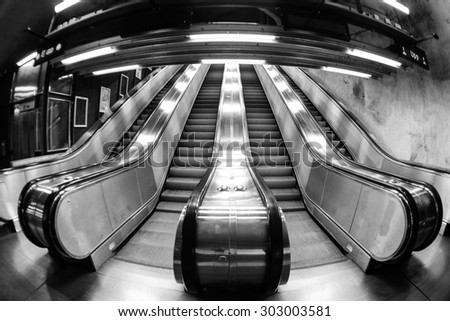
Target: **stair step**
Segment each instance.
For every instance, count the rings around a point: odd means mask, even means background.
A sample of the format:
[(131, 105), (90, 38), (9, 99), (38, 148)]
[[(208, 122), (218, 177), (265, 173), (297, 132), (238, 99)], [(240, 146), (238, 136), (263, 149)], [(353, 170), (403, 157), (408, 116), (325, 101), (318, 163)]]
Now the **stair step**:
[(171, 190), (167, 189), (162, 192), (160, 200), (162, 201), (169, 202), (184, 202), (186, 203), (189, 199), (193, 191), (189, 190)]
[(204, 167), (197, 167), (199, 168), (193, 167), (184, 167), (172, 166), (169, 171), (169, 176), (183, 177), (202, 178), (205, 174), (208, 168)]
[(282, 208), (283, 212), (303, 211), (306, 210), (306, 207), (303, 201), (299, 200), (296, 200), (292, 201), (278, 201), (278, 205)]
[(256, 168), (260, 175), (264, 177), (269, 176), (282, 176), (293, 175), (293, 171), (291, 167), (289, 166), (257, 166)]
[(210, 159), (207, 157), (198, 157), (178, 156), (174, 156), (173, 159), (173, 164), (177, 166), (184, 167), (209, 167), (210, 163)]
[(273, 188), (275, 189), (271, 189), (274, 195), (278, 201), (282, 201), (301, 200), (302, 198), (300, 192), (297, 188)]
[(166, 189), (177, 190), (175, 189), (188, 190), (194, 190), (196, 186), (197, 186), (201, 179), (200, 178), (184, 177), (170, 177), (166, 179), (165, 186)]
[(184, 202), (168, 202), (162, 201), (158, 203), (155, 211), (152, 215), (153, 218), (157, 212), (162, 212), (181, 213), (186, 203)]
[(297, 188), (297, 183), (296, 179), (292, 176), (265, 176), (267, 177), (263, 177), (268, 187), (272, 189), (281, 188)]

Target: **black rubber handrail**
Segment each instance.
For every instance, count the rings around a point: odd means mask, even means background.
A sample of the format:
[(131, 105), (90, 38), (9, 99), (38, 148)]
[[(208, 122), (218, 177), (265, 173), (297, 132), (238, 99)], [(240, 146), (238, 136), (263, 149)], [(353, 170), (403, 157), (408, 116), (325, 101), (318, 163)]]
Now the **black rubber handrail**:
[[(391, 181), (387, 182), (368, 175), (364, 175), (358, 171), (350, 170), (344, 167), (338, 167), (327, 159), (322, 158), (317, 152), (314, 146), (310, 144), (304, 135), (302, 127), (299, 122), (299, 121), (288, 107), (288, 111), (292, 118), (300, 134), (301, 139), (305, 142), (306, 148), (310, 154), (322, 167), (326, 167), (327, 169), (353, 178), (354, 179), (368, 183), (373, 186), (378, 186), (384, 189), (397, 192), (404, 206), (410, 215), (407, 218), (408, 224), (406, 240), (403, 245), (393, 257), (388, 260), (389, 263), (394, 263), (401, 259), (406, 255), (412, 252), (415, 245), (420, 227), (418, 223), (420, 215), (414, 198), (407, 189), (402, 186)], [(439, 198), (434, 195), (436, 205), (434, 209), (436, 212), (436, 219), (441, 218), (442, 221), (442, 205)], [(436, 189), (428, 186), (423, 187), (429, 187), (428, 194)], [(343, 230), (343, 232), (358, 243), (353, 237)], [(435, 230), (432, 235), (437, 235)], [(320, 208), (316, 203), (315, 206)], [(430, 236), (427, 240), (431, 240)], [(386, 173), (381, 174), (386, 175)]]
[[(53, 179), (57, 174), (51, 174), (44, 177), (35, 179), (27, 183), (23, 189), (20, 196), (18, 205), (19, 221), (24, 231), (24, 233), (32, 242), (41, 247), (48, 247), (49, 251), (68, 261), (74, 260), (67, 255), (61, 245), (60, 245), (53, 226), (57, 208), (61, 199), (69, 190), (82, 188), (87, 185), (92, 184), (100, 180), (104, 180), (110, 177), (115, 176), (141, 164), (146, 161), (153, 151), (157, 144), (153, 144), (146, 148), (144, 154), (140, 157), (127, 162), (122, 166), (107, 168), (103, 170), (85, 175), (79, 179), (69, 180), (59, 185), (56, 189), (49, 192), (42, 210), (43, 214), (42, 221), (43, 232), (46, 243), (41, 242), (33, 236), (27, 221), (27, 208), (24, 208), (25, 201), (29, 199), (29, 194), (32, 190), (32, 186), (43, 182), (47, 179)], [(154, 141), (159, 142), (168, 124), (174, 113), (172, 113), (165, 121)], [(65, 175), (75, 172), (81, 169), (87, 169), (91, 167), (101, 166), (97, 164), (62, 172)], [(185, 95), (185, 90), (180, 98)]]

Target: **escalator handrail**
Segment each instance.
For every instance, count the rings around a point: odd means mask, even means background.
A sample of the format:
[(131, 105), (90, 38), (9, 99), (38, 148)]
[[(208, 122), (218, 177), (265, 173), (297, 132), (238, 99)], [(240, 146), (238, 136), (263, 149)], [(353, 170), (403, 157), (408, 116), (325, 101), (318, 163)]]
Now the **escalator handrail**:
[[(192, 293), (197, 293), (201, 292), (201, 286), (198, 280), (196, 269), (196, 259), (195, 248), (196, 250), (197, 215), (201, 204), (212, 181), (213, 177), (218, 165), (217, 159), (218, 149), (215, 149), (212, 158), (212, 164), (205, 174), (200, 182), (194, 190), (186, 206), (180, 219), (181, 229), (177, 230), (177, 241), (175, 249), (175, 262), (181, 261), (181, 271), (177, 271), (180, 267), (175, 265), (175, 273), (177, 279), (182, 279), (187, 290)], [(290, 246), (288, 239), (284, 234), (282, 212), (275, 197), (253, 166), (253, 161), (250, 156), (252, 154), (248, 150), (245, 152), (246, 158), (246, 166), (251, 176), (266, 209), (268, 214), (268, 220), (270, 240), (270, 250), (268, 262), (268, 269), (262, 289), (264, 293), (271, 293), (275, 292), (281, 282), (287, 280), (289, 273), (284, 273), (284, 268), (289, 262), (285, 263), (285, 248)], [(248, 149), (249, 143), (244, 101), (243, 99), (241, 78), (238, 76), (240, 87), (240, 102), (242, 113), (244, 144)], [(222, 108), (219, 108), (216, 126), (215, 142), (220, 141), (221, 133), (221, 129), (220, 122), (223, 112)], [(221, 102), (225, 91), (221, 91)], [(286, 280), (281, 279), (285, 274)]]
[[(419, 251), (430, 245), (439, 233), (442, 219), (443, 217), (443, 206), (441, 197), (436, 188), (430, 183), (423, 181), (414, 180), (391, 173), (389, 173), (377, 168), (369, 167), (371, 172), (381, 175), (387, 175), (395, 179), (420, 188), (428, 190), (428, 194), (432, 196), (436, 205), (436, 212), (438, 217), (436, 220), (436, 225), (432, 234), (430, 234), (427, 240), (422, 242), (422, 245), (416, 248), (415, 251)], [(345, 158), (338, 149), (334, 148), (332, 149), (342, 159), (358, 167), (368, 167), (355, 161), (356, 157), (354, 157), (352, 152), (347, 147), (347, 149), (351, 154), (354, 159)], [(330, 146), (334, 146), (319, 124), (318, 127), (323, 134), (325, 139), (327, 140)], [(282, 67), (278, 67), (279, 71), (287, 81), (286, 77), (290, 77)], [(323, 117), (322, 113), (317, 108), (313, 102), (306, 96), (308, 100), (320, 114)], [(311, 82), (314, 84), (325, 94), (327, 93), (310, 78)], [(309, 112), (312, 120), (315, 117)], [(297, 87), (301, 90), (297, 85), (294, 80), (292, 80)], [(305, 76), (309, 77), (306, 73), (302, 71)], [(300, 101), (302, 98), (297, 96)], [(331, 100), (334, 98), (328, 96)], [(340, 104), (338, 108), (342, 108)], [(294, 90), (294, 94), (297, 95), (297, 94)], [(298, 67), (297, 69), (301, 71)]]
[[(402, 243), (405, 245), (391, 258), (387, 260), (391, 262), (395, 261), (411, 251), (414, 244), (419, 227), (417, 223), (418, 213), (419, 209), (417, 207), (413, 197), (406, 188), (400, 185), (393, 184), (393, 182), (389, 180), (382, 180), (376, 177), (364, 174), (364, 171), (368, 172), (372, 170), (367, 169), (363, 170), (359, 169), (350, 169), (343, 166), (338, 166), (318, 153), (315, 147), (308, 143), (308, 139), (304, 135), (304, 131), (297, 116), (288, 108), (288, 111), (292, 118), (300, 134), (301, 139), (304, 141), (308, 151), (321, 166), (338, 173), (365, 183), (375, 188), (381, 189), (395, 193), (399, 198), (407, 214), (406, 218), (408, 222), (408, 240)], [(351, 236), (351, 235), (341, 228), (342, 231), (350, 238), (359, 244), (359, 242)], [(287, 103), (284, 96), (280, 94), (281, 98)], [(334, 149), (330, 149), (334, 154)], [(321, 208), (316, 203), (316, 207)], [(360, 244), (363, 249), (365, 247)], [(269, 75), (270, 79), (273, 78)], [(308, 195), (304, 193), (306, 197)]]
[[(47, 247), (54, 253), (63, 257), (67, 256), (58, 244), (57, 238), (49, 237), (54, 234), (49, 231), (53, 229), (50, 223), (54, 221), (52, 218), (56, 216), (57, 205), (61, 199), (69, 190), (80, 189), (93, 184), (96, 184), (109, 178), (120, 174), (138, 166), (147, 160), (161, 141), (164, 132), (169, 122), (177, 110), (175, 106), (170, 114), (164, 120), (162, 124), (155, 129), (156, 133), (154, 143), (146, 148), (145, 153), (141, 156), (128, 161), (118, 166), (91, 173), (75, 179), (62, 183), (53, 189), (50, 195), (44, 205), (43, 218), (42, 217), (44, 232), (47, 235), (46, 240), (41, 240), (34, 242), (38, 239), (30, 229), (27, 222), (27, 209), (23, 205), (33, 191), (32, 187), (45, 182), (46, 179), (53, 178), (59, 174), (48, 175), (43, 179), (38, 178), (28, 183), (22, 191), (19, 198), (18, 209), (20, 223), (25, 233), (33, 243), (41, 247)], [(187, 90), (188, 85), (179, 96), (175, 103), (177, 106)], [(151, 117), (156, 117), (156, 111), (163, 107), (161, 100)], [(91, 166), (85, 168), (96, 167), (103, 167), (98, 164)], [(181, 79), (186, 74), (187, 70), (178, 78)], [(189, 84), (196, 73), (189, 78)], [(68, 175), (65, 171), (64, 175)], [(76, 172), (75, 170), (69, 173)]]
[[(44, 166), (52, 163), (53, 164), (65, 161), (68, 157), (73, 157), (75, 153), (81, 150), (90, 140), (93, 137), (107, 124), (112, 121), (114, 115), (118, 113), (127, 103), (137, 93), (152, 79), (163, 70), (161, 69), (157, 69), (147, 76), (127, 93), (129, 94), (120, 99), (110, 108), (111, 112), (105, 120), (103, 116), (95, 122), (88, 131), (84, 133), (82, 137), (77, 142), (64, 152), (64, 154), (55, 159), (45, 160), (24, 165), (0, 169), (0, 175), (9, 175), (14, 173), (14, 172), (26, 169), (30, 169), (31, 167)], [(89, 137), (82, 139), (84, 135)]]
[[(181, 228), (177, 229), (176, 241), (174, 253), (174, 268), (175, 278), (183, 283), (187, 291), (191, 293), (197, 293), (201, 292), (201, 286), (199, 282), (197, 273), (195, 251), (196, 247), (197, 219), (199, 208), (204, 198), (213, 178), (218, 165), (218, 156), (220, 151), (215, 144), (221, 138), (221, 128), (220, 123), (223, 112), (221, 108), (218, 108), (216, 123), (216, 130), (213, 145), (213, 152), (211, 156), (210, 166), (205, 173), (199, 183), (193, 191), (183, 211), (178, 224)], [(220, 102), (223, 98), (223, 90), (221, 90)], [(224, 70), (222, 76), (222, 85), (224, 81)]]
[[(180, 216), (181, 229), (177, 231), (177, 239), (181, 240), (179, 244), (175, 246), (175, 251), (174, 255), (179, 255), (180, 257), (175, 257), (175, 261), (180, 261), (181, 275), (186, 290), (191, 293), (197, 293), (201, 292), (201, 286), (198, 279), (196, 264), (196, 259), (195, 250), (196, 246), (197, 220), (198, 211), (203, 200), (210, 185), (218, 165), (216, 160), (212, 160), (210, 166), (205, 174), (202, 178), (197, 186), (192, 193), (190, 198), (184, 209), (181, 218)], [(177, 272), (175, 267), (175, 272)]]
[(343, 107), (343, 104), (331, 94), (329, 92), (325, 91), (323, 87), (318, 84), (314, 79), (300, 68), (297, 68), (299, 72), (307, 78), (310, 82), (314, 84), (317, 89), (334, 104), (335, 104), (339, 111), (347, 118), (354, 123), (355, 127), (360, 130), (361, 133), (366, 139), (381, 155), (390, 160), (401, 165), (408, 165), (413, 168), (415, 167), (438, 174), (443, 175), (450, 175), (450, 170), (448, 169), (436, 166), (419, 163), (407, 160), (400, 159), (386, 152), (371, 136), (367, 127), (349, 110)]
[(287, 271), (286, 280), (282, 280), (283, 272), (285, 265), (290, 266), (290, 262), (285, 262), (285, 249), (289, 247), (289, 239), (284, 234), (283, 226), (285, 223), (283, 217), (283, 213), (281, 209), (278, 205), (278, 201), (257, 170), (256, 170), (251, 152), (248, 126), (245, 108), (245, 102), (243, 92), (242, 78), (240, 75), (239, 79), (240, 101), (242, 111), (242, 119), (244, 138), (244, 144), (246, 159), (246, 166), (252, 178), (268, 214), (270, 242), (270, 257), (269, 270), (265, 279), (265, 283), (263, 286), (264, 291), (268, 293), (274, 293), (282, 281), (286, 282), (289, 275), (289, 268)]

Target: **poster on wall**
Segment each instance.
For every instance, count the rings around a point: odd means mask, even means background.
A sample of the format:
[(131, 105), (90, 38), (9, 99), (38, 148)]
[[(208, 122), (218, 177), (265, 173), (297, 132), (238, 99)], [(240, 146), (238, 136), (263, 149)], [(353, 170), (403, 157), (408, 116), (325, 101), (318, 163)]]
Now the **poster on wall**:
[(128, 94), (128, 91), (129, 77), (128, 77), (125, 75), (121, 74), (120, 79), (119, 89), (119, 93), (120, 99)]
[(76, 96), (75, 98), (74, 119), (74, 127), (87, 127), (88, 113), (88, 105), (89, 101), (88, 98), (84, 97)]
[(104, 113), (108, 111), (110, 108), (110, 104), (111, 90), (110, 88), (101, 86), (100, 93), (100, 100), (99, 111), (100, 113)]
[(135, 77), (140, 80), (142, 79), (142, 69), (136, 69), (135, 73)]

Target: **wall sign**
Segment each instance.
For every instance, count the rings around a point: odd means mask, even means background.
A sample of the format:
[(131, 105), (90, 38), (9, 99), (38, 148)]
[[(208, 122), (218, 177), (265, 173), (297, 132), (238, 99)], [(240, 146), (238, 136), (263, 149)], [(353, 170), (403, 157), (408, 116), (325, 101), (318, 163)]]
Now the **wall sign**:
[(395, 44), (391, 46), (390, 45), (389, 49), (417, 65), (429, 71), (429, 67), (428, 60), (424, 51), (416, 47), (409, 47), (405, 45), (399, 44)]
[(100, 96), (99, 111), (100, 113), (104, 113), (110, 109), (110, 105), (111, 89), (106, 87), (101, 86), (100, 91)]
[(74, 119), (74, 127), (87, 127), (88, 113), (88, 107), (89, 99), (85, 97), (76, 96), (75, 98)]

